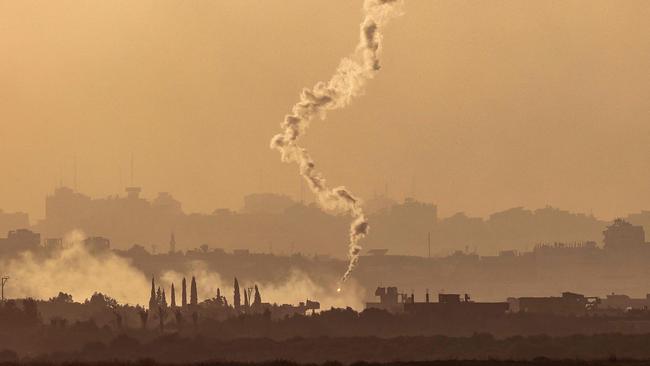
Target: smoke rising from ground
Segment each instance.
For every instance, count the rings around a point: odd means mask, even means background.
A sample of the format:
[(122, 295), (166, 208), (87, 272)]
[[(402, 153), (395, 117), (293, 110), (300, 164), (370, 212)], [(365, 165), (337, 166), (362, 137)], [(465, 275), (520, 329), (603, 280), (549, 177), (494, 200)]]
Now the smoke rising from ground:
[(291, 114), (287, 115), (281, 125), (283, 132), (274, 136), (271, 141), (271, 147), (280, 151), (283, 162), (296, 162), (299, 166), (299, 171), (317, 197), (322, 206), (328, 209), (348, 211), (353, 218), (349, 234), (349, 266), (342, 278), (342, 283), (348, 279), (358, 262), (361, 249), (359, 242), (368, 232), (369, 226), (359, 200), (344, 187), (329, 188), (321, 173), (315, 170), (315, 163), (306, 150), (297, 144), (299, 137), (305, 133), (310, 121), (316, 116), (324, 119), (327, 111), (342, 108), (348, 105), (354, 97), (361, 95), (366, 82), (374, 77), (380, 68), (379, 57), (382, 47), (382, 36), (380, 29), (390, 19), (401, 14), (402, 0), (365, 0), (364, 5), (365, 16), (360, 28), (360, 39), (354, 52), (349, 56), (342, 59), (335, 73), (327, 83), (319, 82), (311, 89), (303, 89), (298, 103), (293, 106)]
[[(263, 281), (251, 282), (240, 279), (240, 286), (242, 293), (246, 287), (253, 287), (257, 284), (260, 290), (263, 302), (282, 304), (291, 304), (295, 305), (308, 299), (320, 302), (322, 310), (332, 307), (349, 307), (359, 310), (363, 309), (364, 290), (354, 282), (350, 282), (345, 292), (337, 293), (334, 288), (327, 288), (318, 284), (304, 272), (294, 269), (284, 281), (274, 283)], [(195, 261), (190, 264), (190, 269), (180, 273), (176, 271), (167, 271), (161, 277), (160, 282), (168, 290), (173, 282), (178, 290), (183, 277), (189, 281), (192, 276), (196, 277), (199, 300), (215, 297), (218, 287), (222, 296), (226, 296), (229, 302), (232, 302), (234, 278), (225, 279), (218, 273), (209, 270), (203, 261)], [(180, 303), (179, 293), (177, 289), (177, 303)]]
[(84, 234), (79, 231), (73, 231), (64, 238), (65, 248), (43, 257), (30, 252), (24, 252), (17, 258), (2, 263), (3, 272), (11, 277), (5, 289), (6, 296), (13, 298), (32, 297), (38, 299), (46, 299), (56, 296), (60, 291), (70, 294), (77, 301), (82, 301), (91, 297), (94, 292), (101, 292), (110, 296), (122, 303), (137, 304), (146, 304), (148, 300), (148, 289), (149, 283), (146, 276), (140, 271), (132, 266), (127, 259), (118, 256), (111, 252), (90, 253), (83, 244)]
[[(91, 297), (93, 293), (98, 292), (111, 296), (121, 303), (148, 305), (151, 286), (151, 274), (146, 274), (132, 265), (130, 261), (109, 251), (97, 253), (89, 252), (83, 243), (85, 236), (81, 231), (73, 231), (64, 238), (64, 249), (47, 254), (36, 254), (26, 251), (16, 258), (0, 262), (0, 270), (11, 277), (5, 289), (5, 294), (10, 298), (24, 298), (29, 297), (45, 300), (54, 297), (60, 292), (68, 293), (77, 301), (81, 302)], [(359, 310), (363, 308), (363, 290), (352, 284), (351, 290), (339, 295), (333, 290), (319, 285), (303, 272), (293, 270), (285, 280), (273, 283), (264, 281), (249, 282), (240, 281), (241, 288), (258, 285), (264, 302), (296, 304), (307, 299), (321, 302), (323, 308), (349, 306)], [(164, 288), (170, 301), (170, 286), (174, 282), (176, 289), (176, 302), (180, 305), (181, 283), (183, 276), (187, 279), (188, 286), (193, 275), (196, 279), (199, 301), (215, 297), (217, 289), (232, 302), (233, 288), (233, 278), (224, 278), (217, 272), (210, 270), (205, 262), (196, 260), (188, 263), (187, 268), (183, 273), (175, 271), (164, 271), (160, 277), (155, 279), (156, 285)]]

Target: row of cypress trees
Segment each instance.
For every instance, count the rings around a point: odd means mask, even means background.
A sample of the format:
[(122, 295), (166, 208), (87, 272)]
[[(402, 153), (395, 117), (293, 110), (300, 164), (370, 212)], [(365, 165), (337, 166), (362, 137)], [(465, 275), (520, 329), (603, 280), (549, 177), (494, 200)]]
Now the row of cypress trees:
[[(152, 276), (151, 287), (151, 293), (149, 303), (149, 309), (164, 308), (168, 306), (166, 297), (165, 290), (155, 286), (155, 280)], [(244, 302), (243, 306), (246, 308), (253, 306), (254, 307), (261, 305), (262, 301), (258, 286), (254, 285), (254, 297), (251, 302), (249, 291), (244, 290)], [(233, 305), (236, 310), (242, 308), (240, 289), (238, 280), (235, 276), (234, 283), (234, 290)], [(198, 298), (196, 279), (192, 275), (190, 289), (190, 298), (189, 305), (198, 305)], [(188, 306), (187, 297), (186, 280), (185, 277), (182, 279), (181, 306), (184, 307)], [(171, 286), (170, 302), (169, 306), (173, 308), (177, 307), (176, 300), (175, 287), (173, 282)], [(217, 291), (217, 301), (227, 306), (227, 301), (220, 295), (220, 288)]]
[[(244, 290), (244, 307), (257, 306), (261, 305), (261, 297), (257, 283), (254, 287), (254, 298), (251, 304), (249, 291)], [(234, 292), (233, 305), (236, 309), (240, 309), (242, 305), (241, 302), (240, 287), (237, 279), (235, 276), (234, 281)]]
[[(152, 276), (151, 287), (151, 293), (149, 303), (149, 309), (154, 309), (160, 307), (166, 307), (168, 306), (166, 298), (165, 290), (158, 287), (156, 291), (155, 280)], [(191, 280), (190, 297), (189, 305), (198, 305), (198, 296), (195, 276), (193, 276)], [(188, 305), (187, 298), (186, 280), (184, 277), (182, 281), (181, 306), (184, 307)], [(176, 301), (175, 288), (172, 282), (171, 289), (171, 300), (170, 307), (177, 307)]]

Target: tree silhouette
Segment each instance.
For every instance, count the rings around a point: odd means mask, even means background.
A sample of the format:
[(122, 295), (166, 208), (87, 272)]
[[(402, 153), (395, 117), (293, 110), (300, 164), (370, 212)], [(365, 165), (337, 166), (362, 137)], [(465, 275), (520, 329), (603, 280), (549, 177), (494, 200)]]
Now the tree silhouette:
[(162, 292), (161, 303), (160, 305), (166, 308), (167, 307), (167, 303), (165, 291), (163, 288)]
[(171, 285), (171, 292), (170, 297), (171, 297), (170, 301), (170, 305), (173, 309), (174, 308), (176, 307), (175, 294), (175, 290), (173, 282)]
[(240, 308), (241, 304), (240, 289), (238, 281), (236, 277), (234, 279), (234, 296), (233, 303), (234, 307), (236, 310)]
[(186, 284), (186, 280), (184, 277), (182, 280), (182, 300), (181, 298), (182, 303), (182, 307), (186, 307), (187, 305), (187, 297)]
[(155, 298), (156, 305), (161, 305), (162, 303), (162, 292), (160, 287), (158, 287), (156, 294), (156, 300)]
[(100, 307), (105, 307), (113, 309), (119, 307), (117, 300), (107, 295), (100, 293), (94, 292), (90, 299), (86, 300), (85, 303)]
[(197, 305), (198, 303), (198, 298), (196, 282), (195, 278), (193, 275), (191, 282), (190, 305)]
[(73, 303), (73, 299), (71, 295), (63, 292), (59, 292), (59, 294), (55, 297), (49, 299), (50, 302), (69, 303)]
[(152, 275), (151, 286), (151, 293), (149, 303), (149, 307), (148, 307), (150, 310), (155, 308), (156, 303), (157, 304), (156, 300), (156, 296), (155, 285), (154, 277)]
[(142, 325), (142, 329), (146, 329), (148, 320), (148, 311), (145, 309), (138, 306), (137, 308), (138, 314), (140, 317)]
[(262, 301), (261, 300), (261, 296), (257, 285), (255, 285), (255, 291), (253, 305), (256, 306), (260, 306)]

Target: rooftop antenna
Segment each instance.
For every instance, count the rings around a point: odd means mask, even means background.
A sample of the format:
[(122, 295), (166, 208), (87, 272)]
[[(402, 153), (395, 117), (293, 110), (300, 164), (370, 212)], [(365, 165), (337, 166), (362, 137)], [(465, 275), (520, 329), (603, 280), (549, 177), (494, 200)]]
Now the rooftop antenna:
[(1, 298), (0, 296), (1, 302), (3, 302), (5, 301), (4, 292), (4, 288), (6, 283), (9, 279), (9, 277), (8, 276), (5, 276), (1, 277)]

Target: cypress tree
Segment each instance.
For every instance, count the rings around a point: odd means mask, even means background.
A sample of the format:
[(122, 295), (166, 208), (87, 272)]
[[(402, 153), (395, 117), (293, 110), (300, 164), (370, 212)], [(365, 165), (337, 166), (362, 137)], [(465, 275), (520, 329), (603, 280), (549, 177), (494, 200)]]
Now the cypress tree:
[(198, 303), (198, 298), (196, 282), (195, 278), (193, 275), (191, 282), (190, 305), (197, 305)]
[(187, 306), (187, 297), (186, 284), (186, 280), (184, 277), (182, 280), (182, 297), (181, 302), (182, 300), (182, 306), (185, 307)]
[(173, 282), (171, 285), (171, 292), (170, 296), (171, 296), (170, 305), (173, 309), (174, 308), (176, 307), (175, 294), (175, 290)]
[(155, 285), (154, 278), (152, 275), (151, 286), (151, 293), (149, 303), (149, 307), (150, 311), (151, 309), (155, 308), (156, 302), (156, 298)]
[(161, 305), (163, 307), (167, 307), (167, 304), (165, 291), (164, 289), (162, 290)]
[(257, 285), (255, 285), (255, 289), (254, 300), (253, 305), (257, 306), (261, 305), (261, 296)]
[(156, 303), (157, 305), (161, 305), (162, 303), (162, 292), (160, 287), (158, 287), (156, 294)]
[(235, 308), (236, 309), (240, 308), (241, 304), (240, 290), (237, 278), (235, 276), (234, 281), (234, 297), (233, 304)]
[(244, 290), (244, 305), (247, 309), (250, 305), (249, 298), (248, 293), (248, 292), (245, 288)]

